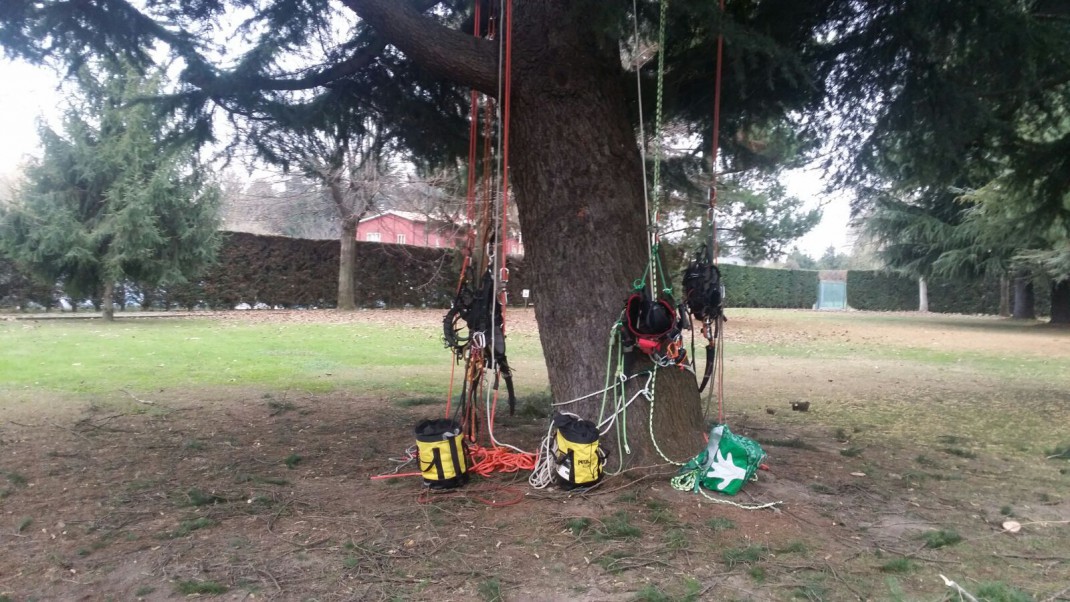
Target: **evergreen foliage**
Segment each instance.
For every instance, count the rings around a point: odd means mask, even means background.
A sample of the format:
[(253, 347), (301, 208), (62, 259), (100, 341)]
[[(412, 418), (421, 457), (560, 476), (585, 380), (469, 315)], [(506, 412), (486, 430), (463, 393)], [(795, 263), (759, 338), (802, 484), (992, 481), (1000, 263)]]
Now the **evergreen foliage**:
[(804, 308), (809, 310), (817, 303), (818, 272), (809, 270), (784, 270), (746, 266), (720, 265), (722, 278), (726, 291), (726, 307)]
[(27, 169), (26, 182), (11, 205), (0, 214), (0, 238), (4, 252), (31, 271), (42, 283), (61, 283), (66, 292), (76, 298), (103, 297), (107, 306), (113, 284), (123, 279), (150, 285), (179, 283), (211, 262), (218, 244), (218, 188), (206, 179), (189, 146), (166, 147), (162, 139), (164, 122), (143, 99), (159, 93), (157, 78), (140, 78), (133, 70), (110, 66), (98, 79), (85, 68), (77, 74), (82, 95), (67, 111), (61, 133), (42, 125), (40, 133), (44, 154)]

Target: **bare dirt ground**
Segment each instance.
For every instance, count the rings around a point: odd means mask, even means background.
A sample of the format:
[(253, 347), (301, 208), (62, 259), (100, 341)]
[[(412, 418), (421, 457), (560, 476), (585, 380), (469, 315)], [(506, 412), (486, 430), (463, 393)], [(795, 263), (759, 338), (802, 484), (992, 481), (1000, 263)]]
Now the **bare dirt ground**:
[[(529, 488), (523, 475), (479, 479), (455, 493), (428, 495), (414, 478), (371, 480), (395, 469), (416, 421), (442, 412), (437, 405), (394, 405), (382, 399), (345, 394), (311, 395), (224, 388), (162, 392), (151, 405), (83, 406), (77, 415), (0, 413), (0, 600), (170, 600), (192, 595), (230, 600), (936, 600), (955, 599), (938, 575), (944, 574), (972, 592), (998, 592), (989, 582), (1014, 586), (1037, 600), (1070, 600), (1070, 464), (1042, 456), (1061, 431), (1070, 442), (1070, 397), (1057, 380), (1037, 383), (913, 360), (911, 350), (1016, 355), (1066, 360), (1070, 355), (1070, 334), (1041, 327), (1018, 328), (988, 319), (817, 318), (808, 311), (733, 317), (728, 333), (728, 416), (733, 429), (758, 439), (769, 453), (768, 466), (735, 502), (782, 501), (778, 510), (747, 511), (669, 488), (672, 466), (637, 479), (618, 475), (583, 495)], [(369, 320), (384, 323), (400, 321), (399, 313), (251, 312), (218, 315), (225, 320)], [(545, 419), (516, 417), (499, 421), (498, 437), (533, 449), (545, 430)], [(809, 358), (775, 352), (816, 343), (847, 351), (842, 359)], [(535, 336), (531, 312), (516, 311), (509, 322), (518, 336)], [(874, 359), (850, 349), (875, 346), (903, 349), (905, 356)], [(812, 401), (810, 413), (791, 412), (790, 401)], [(1008, 518), (1024, 525), (1017, 535), (1001, 529)], [(433, 327), (441, 314), (427, 311), (420, 317)], [(732, 357), (731, 345), (759, 347)]]

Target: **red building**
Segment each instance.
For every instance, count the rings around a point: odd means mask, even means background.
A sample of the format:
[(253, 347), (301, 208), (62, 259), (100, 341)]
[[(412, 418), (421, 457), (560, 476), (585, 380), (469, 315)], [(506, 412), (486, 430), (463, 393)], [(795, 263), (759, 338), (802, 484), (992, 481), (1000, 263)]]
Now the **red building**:
[[(434, 248), (458, 248), (463, 242), (463, 231), (459, 225), (443, 221), (433, 220), (422, 214), (413, 212), (391, 210), (362, 219), (357, 227), (356, 238), (361, 241), (409, 245)], [(509, 238), (506, 244), (506, 255), (524, 255), (523, 245), (519, 235)]]

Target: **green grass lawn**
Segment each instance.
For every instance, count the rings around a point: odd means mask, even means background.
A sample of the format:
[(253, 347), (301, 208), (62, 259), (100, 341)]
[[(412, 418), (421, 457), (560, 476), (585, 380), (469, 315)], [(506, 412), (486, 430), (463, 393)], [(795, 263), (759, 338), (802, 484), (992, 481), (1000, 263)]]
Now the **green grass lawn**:
[[(397, 392), (412, 395), (439, 394), (449, 376), (450, 356), (437, 333), (403, 324), (386, 327), (370, 324), (258, 324), (206, 319), (147, 319), (106, 324), (96, 321), (0, 322), (0, 392), (43, 391), (62, 393), (101, 393), (124, 389), (134, 394), (179, 386), (205, 387), (233, 385), (271, 389), (289, 389), (322, 392), (345, 388), (371, 394)], [(510, 358), (519, 369), (542, 375), (533, 384), (529, 378), (520, 388), (524, 391), (545, 389), (545, 374), (536, 342), (520, 339), (510, 346)]]

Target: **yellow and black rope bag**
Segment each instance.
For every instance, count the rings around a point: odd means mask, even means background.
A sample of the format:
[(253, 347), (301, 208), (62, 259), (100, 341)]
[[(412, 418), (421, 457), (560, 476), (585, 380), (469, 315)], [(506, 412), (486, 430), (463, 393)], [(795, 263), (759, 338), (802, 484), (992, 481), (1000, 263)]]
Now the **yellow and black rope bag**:
[(593, 486), (602, 478), (605, 454), (599, 447), (599, 433), (595, 423), (565, 414), (560, 414), (554, 417), (554, 424), (557, 428), (555, 440), (556, 478), (560, 486), (565, 489)]
[(468, 471), (469, 465), (460, 425), (456, 421), (445, 419), (423, 420), (415, 427), (420, 468), (425, 486), (435, 489), (448, 489), (458, 487), (468, 482), (469, 478)]

